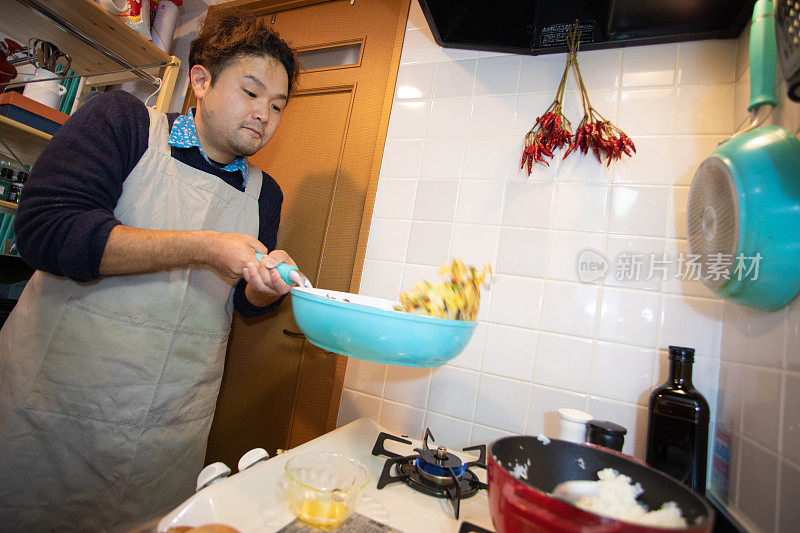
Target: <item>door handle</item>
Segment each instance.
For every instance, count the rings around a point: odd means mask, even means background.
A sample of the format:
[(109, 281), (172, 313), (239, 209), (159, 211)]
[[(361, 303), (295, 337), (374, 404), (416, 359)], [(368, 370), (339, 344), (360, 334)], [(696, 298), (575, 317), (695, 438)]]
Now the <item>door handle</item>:
[(300, 339), (304, 339), (306, 338), (304, 334), (299, 332), (294, 332), (287, 329), (283, 329), (283, 334), (287, 336)]

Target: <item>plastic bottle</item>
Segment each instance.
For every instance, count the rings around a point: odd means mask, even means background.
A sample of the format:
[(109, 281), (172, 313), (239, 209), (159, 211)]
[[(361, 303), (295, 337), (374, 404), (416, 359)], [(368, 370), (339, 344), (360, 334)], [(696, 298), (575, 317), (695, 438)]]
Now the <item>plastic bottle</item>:
[(649, 401), (649, 418), (645, 459), (647, 464), (673, 477), (701, 495), (705, 495), (708, 437), (708, 428), (710, 412), (707, 402), (692, 384), (692, 367), (694, 360), (694, 349), (685, 347), (669, 346), (669, 379), (651, 393)]
[(154, 44), (165, 52), (169, 53), (175, 30), (179, 16), (179, 7), (184, 0), (161, 0), (157, 5), (154, 19), (151, 31), (151, 39)]

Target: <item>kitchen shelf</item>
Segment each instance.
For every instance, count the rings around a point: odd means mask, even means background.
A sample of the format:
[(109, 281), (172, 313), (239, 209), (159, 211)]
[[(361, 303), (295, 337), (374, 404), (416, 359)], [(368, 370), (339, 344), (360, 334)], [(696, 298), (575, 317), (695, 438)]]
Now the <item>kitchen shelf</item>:
[[(0, 116), (0, 138), (22, 159), (24, 163), (32, 164), (36, 159), (52, 136), (46, 133), (11, 119), (4, 116)], [(6, 151), (2, 145), (0, 143), (0, 151)]]
[(16, 203), (4, 201), (0, 200), (0, 214), (15, 214), (18, 207)]
[[(169, 107), (181, 60), (166, 53), (91, 0), (0, 0), (0, 31), (25, 46), (30, 38), (38, 38), (52, 43), (72, 58), (71, 69), (80, 75), (93, 75), (85, 78), (85, 87), (111, 84), (142, 79), (162, 83), (155, 107), (158, 111), (166, 111)], [(33, 164), (51, 136), (0, 115), (0, 136), (25, 163)], [(113, 72), (121, 69), (133, 69), (125, 72)], [(146, 67), (153, 64), (166, 66)]]
[[(3, 32), (24, 46), (33, 37), (51, 42), (72, 58), (72, 70), (79, 74), (97, 74), (127, 67), (134, 67), (155, 63), (167, 63), (171, 60), (170, 56), (91, 0), (0, 0)], [(112, 81), (104, 80), (106, 84), (141, 79), (131, 71), (117, 75)], [(83, 39), (67, 30), (68, 26), (77, 31)], [(60, 20), (63, 24), (53, 21)]]

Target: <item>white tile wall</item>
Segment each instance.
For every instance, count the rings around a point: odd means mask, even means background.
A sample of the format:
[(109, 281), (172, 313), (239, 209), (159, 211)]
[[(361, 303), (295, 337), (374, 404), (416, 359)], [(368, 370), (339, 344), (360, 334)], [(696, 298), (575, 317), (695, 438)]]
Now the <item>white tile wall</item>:
[(622, 87), (643, 87), (672, 86), (675, 80), (677, 61), (677, 55), (678, 45), (659, 45), (655, 46), (632, 47), (623, 49), (621, 71)]
[(397, 403), (383, 399), (382, 403), (380, 416), (378, 422), (392, 432), (396, 434), (410, 436), (417, 436), (423, 431), (424, 417), (426, 411), (414, 408), (402, 403)]
[(474, 417), (474, 423), (493, 427), (513, 433), (522, 433), (524, 430), (531, 388), (529, 383), (485, 374), (481, 377)]
[(589, 391), (594, 395), (622, 401), (630, 401), (633, 397), (639, 405), (647, 406), (653, 380), (654, 363), (657, 351), (650, 349), (636, 348), (607, 343), (597, 343), (592, 365)]
[(431, 411), (457, 418), (464, 420), (472, 420), (480, 373), (444, 366), (433, 370), (427, 407)]
[(800, 506), (796, 505), (797, 499), (797, 495), (800, 494), (800, 470), (786, 461), (782, 461), (780, 465), (780, 471), (779, 473), (780, 483), (778, 505), (778, 531), (784, 532), (788, 532), (795, 528), (800, 521)]
[(504, 227), (501, 231), (496, 268), (497, 274), (510, 274), (514, 275), (540, 277), (544, 276), (546, 265), (545, 261), (546, 257), (540, 252), (547, 247), (548, 232), (543, 230), (511, 227)]
[(539, 279), (502, 275), (494, 275), (489, 316), (489, 320), (495, 323), (527, 328), (536, 328), (539, 324), (542, 283)]
[(776, 481), (778, 477), (778, 461), (777, 457), (744, 438), (742, 444), (739, 478), (739, 491), (737, 500), (738, 508), (763, 531), (775, 531), (776, 515), (778, 485)]
[(477, 60), (467, 60), (443, 63), (436, 69), (433, 86), (433, 95), (438, 98), (445, 97), (471, 96), (474, 83)]
[(465, 223), (499, 225), (502, 213), (502, 205), (505, 183), (497, 180), (464, 180), (461, 184), (456, 210), (456, 222)]
[(590, 340), (570, 336), (542, 333), (540, 339), (536, 362), (536, 368), (533, 379), (536, 384), (580, 392), (587, 391), (588, 387), (593, 344)]
[(648, 292), (617, 289), (610, 287), (605, 287), (602, 292), (602, 302), (600, 310), (600, 320), (598, 326), (598, 338), (623, 344), (655, 348), (657, 341), (661, 300), (658, 294)]
[(420, 180), (417, 187), (413, 213), (413, 219), (417, 221), (431, 221), (448, 222), (452, 221), (455, 213), (458, 190), (458, 182), (454, 180)]
[(452, 236), (452, 224), (432, 222), (413, 222), (406, 259), (408, 263), (436, 266), (446, 262), (448, 246)]
[(509, 139), (505, 137), (489, 138), (479, 138), (475, 137), (468, 139), (461, 178), (500, 180), (504, 179), (509, 166), (509, 160), (512, 156)]
[[(475, 264), (490, 263), (495, 271), (492, 289), (484, 295), (476, 333), (465, 351), (446, 365), (431, 371), (365, 368), (350, 359), (340, 424), (361, 413), (406, 431), (430, 427), (437, 438), (454, 446), (493, 440), (510, 433), (558, 434), (557, 408), (573, 407), (627, 426), (625, 451), (643, 457), (646, 435), (647, 401), (651, 389), (666, 379), (666, 346), (677, 343), (697, 348), (694, 382), (710, 402), (714, 421), (733, 435), (729, 507), (749, 524), (771, 532), (797, 523), (796, 511), (773, 503), (796, 497), (800, 459), (797, 430), (800, 417), (800, 304), (778, 314), (759, 314), (719, 300), (699, 282), (675, 278), (674, 256), (686, 250), (685, 211), (689, 188), (696, 167), (736, 126), (737, 89), (748, 77), (740, 41), (702, 41), (581, 53), (579, 58), (593, 104), (633, 138), (639, 151), (632, 159), (607, 168), (588, 157), (555, 158), (549, 167), (538, 165), (529, 179), (517, 169), (523, 136), (550, 103), (564, 66), (565, 55), (516, 56), (437, 48), (415, 1), (406, 37), (381, 173), (381, 200), (375, 211), (360, 292), (389, 298), (418, 279), (432, 279), (436, 259), (457, 256)], [(666, 258), (666, 273), (654, 272), (637, 280), (621, 280), (619, 253)], [(583, 284), (576, 275), (577, 254), (586, 247), (606, 256), (610, 270), (598, 284)], [(568, 80), (565, 112), (580, 121), (576, 86)], [(799, 125), (800, 110), (777, 113)], [(372, 243), (382, 235), (405, 242)], [(390, 196), (403, 205), (388, 206)]]
[(487, 329), (486, 337), (484, 345), (484, 352), (482, 372), (526, 381), (530, 381), (532, 377), (538, 337), (538, 333), (530, 329), (505, 326), (494, 324), (490, 324)]
[(465, 145), (465, 138), (447, 138), (441, 139), (433, 138), (429, 138), (425, 140), (420, 178), (429, 178), (456, 179), (460, 176), (462, 163), (464, 157)]
[(542, 330), (583, 337), (592, 337), (594, 332), (600, 289), (594, 285), (573, 283), (566, 283), (555, 281), (548, 281), (545, 285), (543, 300), (541, 326)]

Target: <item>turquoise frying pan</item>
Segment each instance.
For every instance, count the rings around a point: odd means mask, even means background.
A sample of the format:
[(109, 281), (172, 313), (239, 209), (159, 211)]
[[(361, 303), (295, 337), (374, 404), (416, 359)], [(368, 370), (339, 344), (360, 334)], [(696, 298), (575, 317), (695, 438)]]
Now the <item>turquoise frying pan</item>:
[[(477, 322), (454, 320), (419, 315), (393, 310), (396, 302), (354, 294), (313, 288), (307, 277), (294, 266), (281, 263), (276, 267), (283, 280), (292, 285), (292, 308), (295, 322), (309, 342), (327, 351), (360, 359), (399, 366), (430, 367), (443, 365), (464, 350), (476, 328)], [(257, 261), (261, 260), (262, 254), (256, 253)]]
[(790, 132), (779, 126), (759, 126), (758, 108), (766, 104), (776, 106), (775, 87), (776, 45), (773, 6), (771, 0), (758, 0), (755, 6), (751, 25), (750, 44), (750, 101), (748, 109), (753, 112), (754, 120), (751, 126), (722, 143), (698, 168), (691, 185), (687, 208), (687, 230), (690, 255), (700, 257), (702, 282), (719, 296), (743, 305), (766, 311), (779, 309), (791, 301), (800, 289), (800, 141)]

